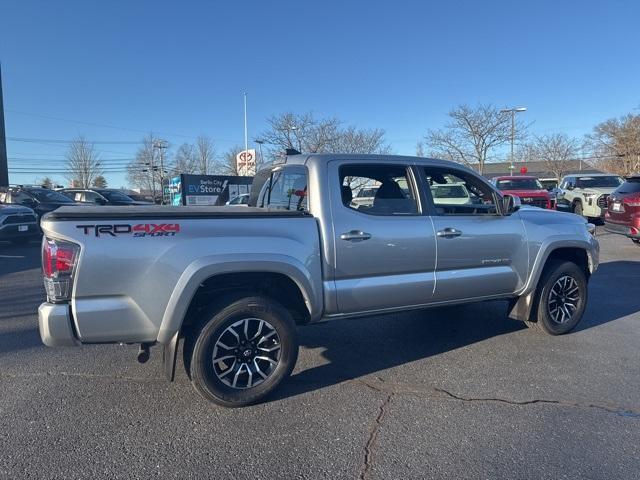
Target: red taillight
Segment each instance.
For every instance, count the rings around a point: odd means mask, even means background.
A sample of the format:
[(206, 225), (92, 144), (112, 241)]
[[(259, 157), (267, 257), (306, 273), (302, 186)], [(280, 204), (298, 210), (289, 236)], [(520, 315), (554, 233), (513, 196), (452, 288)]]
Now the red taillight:
[(73, 267), (75, 259), (75, 250), (71, 249), (67, 249), (63, 247), (59, 247), (57, 252), (56, 261), (56, 268), (58, 272), (70, 272)]
[(80, 249), (78, 245), (68, 242), (45, 238), (43, 239), (42, 254), (43, 270), (45, 287), (49, 301), (54, 302), (66, 301), (70, 299), (74, 268)]
[(48, 239), (44, 239), (43, 242), (42, 256), (43, 268), (43, 272), (46, 277), (52, 277), (55, 271), (54, 264), (54, 255), (51, 248), (55, 248), (55, 245), (52, 245), (53, 242), (49, 241)]

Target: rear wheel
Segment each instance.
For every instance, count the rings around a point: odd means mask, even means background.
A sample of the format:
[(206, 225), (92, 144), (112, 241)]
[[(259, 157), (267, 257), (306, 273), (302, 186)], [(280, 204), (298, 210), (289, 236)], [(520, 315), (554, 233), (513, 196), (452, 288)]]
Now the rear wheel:
[(186, 347), (190, 356), (190, 375), (194, 388), (207, 400), (228, 407), (238, 407), (258, 402), (276, 388), (291, 372), (297, 359), (298, 343), (295, 323), (287, 310), (278, 303), (265, 297), (253, 296), (234, 301), (217, 312), (189, 337)]
[(587, 279), (584, 271), (575, 263), (563, 261), (552, 261), (545, 269), (539, 282), (535, 315), (535, 322), (526, 322), (528, 326), (535, 327), (551, 335), (559, 335), (567, 333), (576, 327), (583, 315), (587, 300)]

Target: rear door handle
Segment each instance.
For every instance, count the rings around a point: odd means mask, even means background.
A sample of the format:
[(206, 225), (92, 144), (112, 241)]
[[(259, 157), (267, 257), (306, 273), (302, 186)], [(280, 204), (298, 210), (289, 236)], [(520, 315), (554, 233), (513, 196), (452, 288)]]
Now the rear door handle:
[(362, 231), (356, 230), (351, 230), (353, 231), (346, 232), (340, 235), (340, 238), (343, 240), (350, 241), (367, 240), (371, 238), (371, 234)]
[(451, 238), (458, 237), (462, 235), (462, 231), (459, 230), (454, 228), (449, 227), (444, 229), (437, 232), (437, 236), (440, 237), (447, 238)]

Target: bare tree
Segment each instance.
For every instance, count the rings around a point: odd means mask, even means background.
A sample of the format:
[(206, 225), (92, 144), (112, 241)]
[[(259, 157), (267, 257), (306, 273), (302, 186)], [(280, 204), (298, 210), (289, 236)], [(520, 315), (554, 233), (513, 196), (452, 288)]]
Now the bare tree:
[(236, 157), (240, 152), (244, 150), (244, 147), (236, 145), (227, 150), (223, 155), (216, 165), (216, 173), (223, 175), (239, 175), (236, 161)]
[(640, 171), (640, 115), (629, 114), (617, 119), (610, 119), (595, 126), (592, 134), (587, 136), (587, 140), (595, 155), (601, 158), (595, 163), (604, 170), (626, 176)]
[(92, 183), (95, 177), (104, 173), (97, 153), (93, 144), (87, 141), (83, 136), (80, 136), (71, 142), (69, 149), (66, 155), (67, 160), (66, 165), (67, 173), (66, 175), (69, 181), (81, 188), (88, 188)]
[[(477, 169), (479, 173), (483, 172), (484, 164), (491, 159), (491, 155), (495, 150), (511, 141), (511, 117), (492, 105), (479, 105), (474, 108), (467, 105), (460, 105), (448, 113), (450, 120), (444, 129), (428, 131), (425, 140), (427, 146), (434, 155), (455, 161)], [(517, 121), (514, 139), (519, 143), (526, 135), (526, 126)]]
[(357, 129), (352, 125), (340, 131), (332, 147), (333, 152), (350, 153), (373, 154), (387, 154), (391, 152), (391, 148), (386, 144), (384, 139), (385, 131), (381, 129)]
[(164, 172), (161, 171), (160, 158), (158, 150), (156, 147), (162, 140), (154, 137), (151, 133), (142, 140), (142, 146), (137, 150), (136, 157), (127, 167), (127, 178), (130, 184), (140, 189), (152, 192), (155, 198), (157, 194), (162, 192), (161, 179), (169, 172), (169, 165), (162, 165)]
[(42, 186), (49, 189), (53, 188), (53, 181), (50, 177), (46, 176), (40, 182)]
[(321, 119), (316, 119), (312, 113), (297, 114), (290, 112), (286, 112), (279, 115), (273, 116), (267, 120), (269, 127), (261, 136), (265, 143), (271, 146), (270, 152), (272, 156), (291, 148), (307, 153), (387, 153), (391, 150), (384, 140), (385, 130), (378, 129), (364, 130), (352, 126), (342, 127), (340, 121), (336, 117)]
[(542, 136), (534, 136), (533, 141), (525, 145), (523, 155), (529, 160), (538, 161), (542, 162), (546, 169), (550, 172), (552, 172), (558, 181), (573, 168), (573, 162), (578, 154), (580, 149), (578, 141), (569, 137), (565, 134), (556, 133)]
[(188, 143), (183, 143), (176, 152), (174, 158), (174, 170), (176, 174), (193, 174), (199, 172), (196, 164), (195, 149), (193, 145)]
[(208, 136), (201, 135), (196, 139), (195, 154), (195, 160), (197, 172), (202, 175), (212, 174), (215, 169), (215, 149), (213, 141)]
[(94, 179), (92, 183), (92, 186), (99, 188), (105, 188), (107, 187), (107, 183), (106, 179), (103, 175), (99, 175), (94, 178)]

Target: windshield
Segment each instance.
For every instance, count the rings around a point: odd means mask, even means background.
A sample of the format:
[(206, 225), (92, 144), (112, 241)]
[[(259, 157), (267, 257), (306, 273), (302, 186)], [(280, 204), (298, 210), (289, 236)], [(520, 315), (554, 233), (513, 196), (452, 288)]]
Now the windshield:
[(611, 187), (615, 188), (621, 185), (623, 181), (621, 177), (617, 176), (595, 176), (593, 177), (578, 177), (576, 183), (576, 188), (590, 188), (605, 187), (603, 188)]
[(28, 193), (30, 194), (40, 202), (45, 203), (74, 203), (71, 199), (65, 195), (55, 191), (50, 190), (44, 189), (39, 189), (29, 190)]
[(131, 203), (135, 200), (126, 195), (122, 193), (114, 191), (102, 191), (98, 193), (100, 193), (109, 200), (112, 201)]
[(545, 188), (542, 185), (537, 179), (533, 178), (516, 178), (510, 179), (498, 180), (497, 185), (498, 189), (503, 190), (541, 190)]
[(435, 198), (461, 198), (468, 197), (467, 191), (464, 186), (460, 185), (444, 185), (440, 186), (431, 186), (432, 196)]

